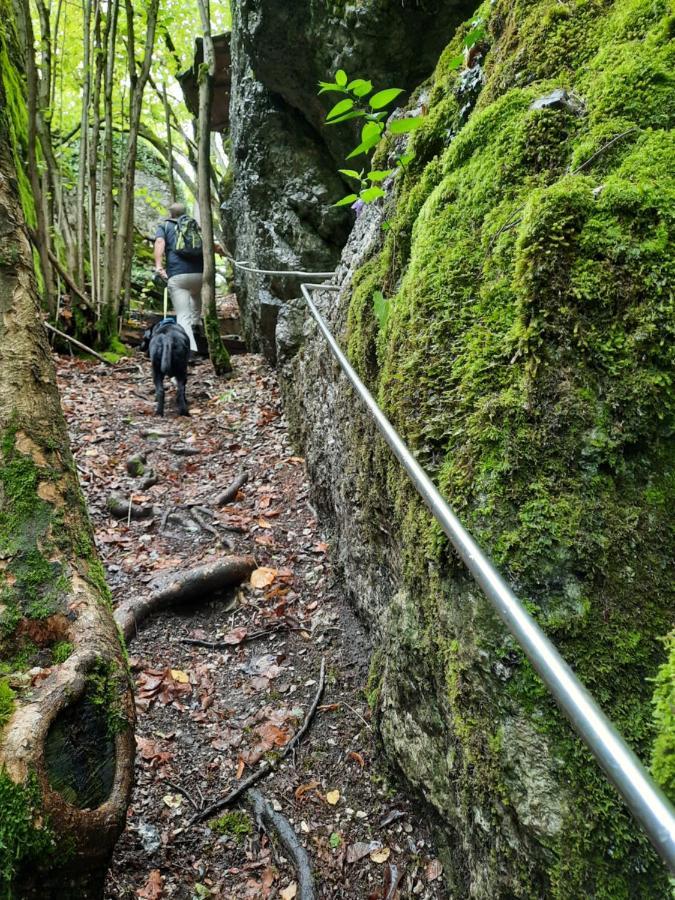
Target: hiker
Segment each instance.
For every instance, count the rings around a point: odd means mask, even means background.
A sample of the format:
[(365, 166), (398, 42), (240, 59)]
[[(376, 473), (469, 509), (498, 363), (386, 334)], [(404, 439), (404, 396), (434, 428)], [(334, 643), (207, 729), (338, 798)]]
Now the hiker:
[[(155, 270), (168, 284), (168, 290), (178, 324), (183, 327), (189, 338), (191, 351), (196, 352), (198, 348), (194, 337), (193, 328), (201, 322), (201, 290), (203, 278), (203, 254), (201, 234), (197, 222), (186, 214), (186, 206), (181, 203), (173, 203), (169, 208), (169, 217), (158, 225), (155, 237), (154, 250)], [(223, 249), (216, 242), (213, 247), (216, 253), (223, 254)], [(166, 254), (166, 268), (163, 264), (163, 259)]]

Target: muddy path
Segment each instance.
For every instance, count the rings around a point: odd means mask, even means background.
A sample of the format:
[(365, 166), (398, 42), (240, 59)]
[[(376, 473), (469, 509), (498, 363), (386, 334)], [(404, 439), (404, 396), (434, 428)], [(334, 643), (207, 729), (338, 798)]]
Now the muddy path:
[[(167, 418), (155, 418), (149, 363), (139, 356), (110, 369), (79, 360), (58, 359), (59, 381), (80, 476), (115, 603), (145, 595), (161, 573), (179, 572), (232, 553), (254, 555), (257, 566), (250, 583), (150, 617), (129, 645), (130, 665), (136, 689), (137, 727), (136, 783), (127, 828), (118, 844), (106, 891), (106, 898), (294, 898), (298, 876), (274, 829), (259, 831), (245, 799), (204, 822), (189, 824), (192, 817), (268, 762), (278, 768), (256, 785), (271, 805), (287, 819), (310, 858), (318, 897), (340, 898), (443, 897), (441, 871), (427, 825), (388, 773), (378, 751), (366, 697), (370, 646), (366, 632), (354, 616), (331, 569), (329, 544), (311, 505), (304, 465), (289, 443), (274, 372), (259, 356), (236, 356), (234, 378), (217, 379), (207, 361), (195, 366), (188, 387), (191, 418), (176, 417), (172, 388), (167, 391)], [(146, 519), (115, 519), (107, 508), (111, 494), (155, 509)], [(322, 659), (326, 670), (325, 688), (307, 734), (281, 762), (282, 751), (305, 720), (317, 691)], [(219, 507), (214, 499), (238, 477), (246, 480), (228, 504)], [(143, 473), (129, 475), (126, 461), (141, 453)], [(153, 469), (157, 484), (144, 481)]]

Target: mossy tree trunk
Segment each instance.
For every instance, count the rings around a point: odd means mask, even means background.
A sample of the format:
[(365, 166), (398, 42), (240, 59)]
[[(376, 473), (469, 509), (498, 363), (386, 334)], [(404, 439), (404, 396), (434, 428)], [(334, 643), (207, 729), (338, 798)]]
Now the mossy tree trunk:
[(133, 701), (123, 649), (112, 617), (110, 600), (78, 482), (58, 395), (55, 374), (39, 308), (30, 248), (20, 204), (0, 83), (0, 897), (100, 897), (104, 873), (116, 839), (123, 827), (133, 776)]

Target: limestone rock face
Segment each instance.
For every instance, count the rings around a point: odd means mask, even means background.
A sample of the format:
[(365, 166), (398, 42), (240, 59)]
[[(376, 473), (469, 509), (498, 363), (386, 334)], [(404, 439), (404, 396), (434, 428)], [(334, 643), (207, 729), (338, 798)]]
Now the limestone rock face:
[[(672, 626), (672, 534), (667, 525), (672, 495), (673, 361), (667, 349), (675, 339), (667, 273), (672, 271), (668, 129), (674, 118), (668, 71), (673, 62), (665, 4), (644, 0), (569, 5), (498, 0), (479, 9), (485, 31), (473, 54), (462, 54), (468, 23), (449, 42), (423, 92), (426, 122), (409, 144), (415, 158), (384, 200), (364, 209), (347, 238), (334, 278), (340, 293), (316, 292), (316, 303), (366, 385), (457, 512), (646, 764), (656, 735), (651, 708), (653, 680), (666, 659), (662, 639)], [(277, 315), (276, 351), (287, 415), (314, 484), (314, 500), (332, 531), (331, 552), (356, 606), (373, 628), (377, 648), (368, 689), (386, 753), (436, 814), (450, 896), (460, 898), (636, 898), (665, 900), (669, 893), (665, 870), (612, 788), (572, 732), (516, 644), (464, 570), (363, 410), (291, 288)], [(279, 97), (292, 98), (294, 82), (275, 75)], [(386, 315), (374, 307), (375, 292), (385, 297)], [(377, 156), (391, 160), (394, 147), (382, 145)], [(660, 753), (664, 784), (673, 775)], [(669, 725), (662, 696), (660, 726)], [(251, 243), (249, 259), (261, 259)]]
[[(238, 260), (255, 260), (256, 267), (275, 270), (331, 271), (337, 262), (353, 220), (351, 211), (330, 206), (350, 189), (337, 172), (354, 141), (344, 129), (325, 127), (324, 116), (336, 100), (333, 94), (317, 97), (318, 81), (329, 79), (340, 66), (354, 77), (363, 73), (378, 86), (411, 89), (429, 74), (458, 21), (471, 12), (471, 5), (461, 0), (426, 0), (422, 5), (391, 0), (368, 0), (360, 4), (321, 3), (311, 0), (280, 3), (275, 0), (244, 0), (233, 5), (231, 126), (232, 192), (223, 205), (223, 228), (229, 246)], [(275, 352), (274, 334), (279, 308), (298, 293), (298, 279), (266, 276), (238, 271), (236, 283), (247, 341), (273, 361)]]

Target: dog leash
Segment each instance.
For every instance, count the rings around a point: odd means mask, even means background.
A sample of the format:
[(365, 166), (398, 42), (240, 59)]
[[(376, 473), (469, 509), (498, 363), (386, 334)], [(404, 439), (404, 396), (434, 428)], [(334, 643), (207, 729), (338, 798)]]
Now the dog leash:
[(167, 318), (168, 304), (168, 286), (164, 286), (163, 303), (163, 318), (165, 319)]

